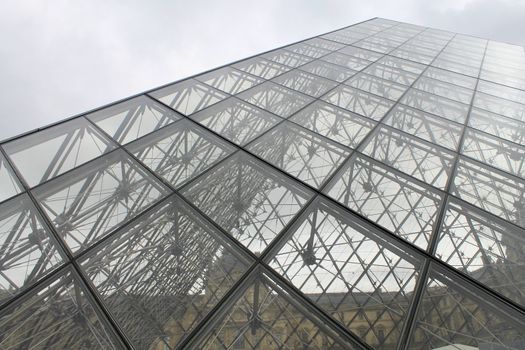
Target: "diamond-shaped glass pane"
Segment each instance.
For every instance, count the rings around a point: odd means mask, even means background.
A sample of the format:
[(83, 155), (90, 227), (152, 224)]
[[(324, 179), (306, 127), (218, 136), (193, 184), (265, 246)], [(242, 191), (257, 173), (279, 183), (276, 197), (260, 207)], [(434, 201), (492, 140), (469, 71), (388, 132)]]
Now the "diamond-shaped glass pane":
[(410, 107), (399, 104), (396, 105), (385, 119), (384, 123), (402, 131), (441, 146), (454, 150), (458, 147), (463, 128), (461, 125), (452, 122)]
[(292, 69), (291, 68), (269, 60), (261, 57), (256, 57), (254, 58), (248, 59), (240, 62), (233, 65), (233, 67), (240, 70), (262, 78), (269, 79), (288, 71)]
[(500, 115), (479, 109), (475, 108), (472, 108), (469, 120), (469, 126), (493, 135), (513, 142), (518, 144), (525, 145), (525, 123), (520, 122), (520, 121), (504, 117)]
[(469, 106), (465, 104), (449, 99), (414, 89), (411, 89), (402, 97), (401, 102), (411, 107), (422, 110), (459, 123), (464, 123), (468, 114)]
[(366, 74), (361, 73), (351, 78), (344, 83), (348, 85), (363, 91), (395, 101), (399, 99), (403, 94), (407, 88), (406, 86)]
[(172, 123), (181, 118), (177, 114), (146, 96), (141, 96), (110, 107), (85, 116), (108, 134), (116, 141), (121, 144), (125, 144)]
[(321, 60), (317, 60), (299, 67), (299, 69), (334, 81), (341, 82), (347, 79), (351, 76), (357, 72), (350, 69), (346, 69), (343, 67), (330, 63)]
[(284, 118), (288, 117), (312, 101), (312, 98), (277, 84), (270, 82), (266, 82), (240, 94), (236, 95), (243, 100)]
[(248, 146), (248, 150), (254, 153), (270, 163), (314, 187), (319, 188), (324, 182), (349, 155), (350, 151), (326, 139), (320, 137), (299, 127), (292, 123), (286, 122), (269, 131)]
[(229, 94), (235, 94), (245, 90), (264, 81), (263, 79), (257, 77), (231, 67), (226, 67), (194, 78), (215, 88), (223, 91)]
[(27, 195), (23, 194), (1, 204), (0, 209), (0, 304), (4, 303), (24, 289), (32, 285), (58, 266), (63, 260), (57, 243), (52, 236), (51, 232), (45, 224)]
[(115, 147), (84, 118), (77, 118), (70, 121), (18, 139), (3, 146), (6, 152), (29, 186), (34, 186), (51, 179), (107, 152)]
[(428, 246), (442, 198), (441, 193), (398, 174), (392, 169), (361, 156), (354, 156), (327, 186), (324, 192), (336, 200), (368, 218), (408, 241), (424, 249)]
[(451, 172), (455, 154), (438, 146), (427, 143), (390, 128), (382, 126), (372, 136), (363, 147), (362, 152), (385, 164), (401, 171), (438, 188), (444, 189), (447, 183), (448, 178)]
[(179, 198), (173, 197), (158, 205), (147, 214), (132, 222), (130, 226), (119, 231), (94, 252), (84, 259), (81, 265), (103, 299), (107, 307), (137, 349), (148, 349), (154, 344), (164, 345), (174, 348), (206, 315), (247, 269), (247, 261), (232, 250), (217, 231)]
[(33, 192), (38, 201), (53, 224), (55, 229), (72, 251), (83, 250), (97, 241), (121, 224), (137, 215), (146, 208), (163, 197), (168, 193), (167, 189), (127, 156), (124, 152), (118, 150), (72, 171), (56, 179), (36, 188)]
[(150, 95), (179, 112), (185, 115), (191, 115), (191, 114), (207, 107), (228, 97), (227, 94), (208, 85), (201, 83), (194, 79), (190, 79), (182, 82), (173, 84), (150, 93)]
[(126, 148), (144, 164), (175, 187), (179, 187), (234, 151), (234, 147), (188, 120), (182, 120), (131, 144)]
[(230, 98), (211, 107), (201, 112), (192, 115), (191, 118), (222, 136), (235, 143), (241, 145), (246, 144), (281, 121), (282, 119), (274, 115), (236, 98)]
[(83, 286), (70, 272), (52, 280), (48, 284), (33, 291), (19, 303), (12, 306), (5, 310), (0, 311), (0, 349), (47, 349), (51, 350), (74, 349), (125, 349), (115, 338), (111, 330), (101, 318), (99, 312), (90, 300)]
[(372, 121), (352, 113), (348, 111), (334, 106), (321, 101), (316, 101), (293, 116), (290, 120), (291, 121), (302, 126), (351, 148), (357, 147), (364, 137), (369, 133), (376, 123)]
[(273, 79), (273, 81), (289, 88), (314, 97), (319, 97), (338, 84), (336, 82), (299, 70), (294, 70)]
[(261, 252), (272, 241), (313, 195), (309, 190), (244, 153), (237, 153), (191, 184), (183, 190), (183, 195), (203, 212), (247, 247), (255, 252)]
[(272, 258), (269, 263), (276, 271), (292, 283), (310, 299), (366, 342), (378, 349), (390, 349), (395, 348), (401, 334), (418, 276), (421, 262), (419, 257), (405, 248), (395, 244), (387, 235), (380, 233), (362, 220), (326, 200), (320, 200), (313, 203), (288, 232), (277, 253)]
[(383, 117), (394, 104), (394, 102), (375, 95), (370, 94), (345, 85), (341, 85), (322, 98), (325, 101), (363, 116), (376, 120), (382, 119)]

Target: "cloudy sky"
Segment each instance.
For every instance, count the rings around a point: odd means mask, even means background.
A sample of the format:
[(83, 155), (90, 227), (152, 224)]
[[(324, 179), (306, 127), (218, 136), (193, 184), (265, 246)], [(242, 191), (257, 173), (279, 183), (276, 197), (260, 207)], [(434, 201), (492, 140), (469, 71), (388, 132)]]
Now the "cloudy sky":
[(114, 0), (66, 1), (3, 0), (0, 5), (0, 140), (59, 120), (136, 93), (248, 56), (376, 16), (444, 29), (519, 44), (525, 46), (525, 0), (519, 0), (295, 0), (224, 1), (184, 0), (118, 1)]

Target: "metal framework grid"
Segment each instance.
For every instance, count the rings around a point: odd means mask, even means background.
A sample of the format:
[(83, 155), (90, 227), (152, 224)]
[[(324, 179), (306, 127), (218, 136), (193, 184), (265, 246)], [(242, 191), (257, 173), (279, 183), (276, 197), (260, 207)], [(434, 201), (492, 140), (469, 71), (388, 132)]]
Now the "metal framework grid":
[(108, 105), (0, 143), (0, 349), (11, 349), (471, 349), (524, 349), (525, 341), (525, 54), (522, 47), (374, 17), (367, 21), (245, 59)]

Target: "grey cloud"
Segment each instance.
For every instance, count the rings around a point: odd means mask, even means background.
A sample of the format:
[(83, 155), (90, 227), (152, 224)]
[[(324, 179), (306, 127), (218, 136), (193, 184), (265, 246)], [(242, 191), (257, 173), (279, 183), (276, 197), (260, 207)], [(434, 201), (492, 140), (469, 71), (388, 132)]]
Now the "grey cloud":
[(385, 0), (351, 1), (338, 0), (242, 1), (103, 1), (73, 2), (64, 0), (44, 1), (4, 1), (0, 13), (0, 72), (2, 88), (0, 96), (0, 139), (53, 122), (126, 96), (266, 50), (376, 16), (447, 29), (506, 41), (523, 43), (525, 6), (516, 1), (455, 1), (432, 3), (413, 0), (389, 1)]

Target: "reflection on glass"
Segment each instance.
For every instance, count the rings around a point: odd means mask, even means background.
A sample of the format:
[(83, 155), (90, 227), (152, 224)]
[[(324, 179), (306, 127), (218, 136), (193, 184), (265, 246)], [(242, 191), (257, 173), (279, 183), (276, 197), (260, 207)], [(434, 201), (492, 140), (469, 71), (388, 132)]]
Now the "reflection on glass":
[(286, 240), (280, 244), (282, 246), (268, 264), (292, 283), (310, 299), (370, 345), (378, 349), (394, 349), (398, 342), (412, 297), (421, 263), (419, 257), (404, 248), (391, 243), (387, 235), (379, 233), (361, 220), (326, 200), (320, 200), (313, 203), (286, 235)]
[(314, 97), (319, 97), (338, 84), (327, 79), (304, 72), (300, 70), (294, 70), (282, 75), (272, 80), (275, 82), (289, 88)]
[(243, 244), (254, 252), (261, 252), (280, 232), (283, 228), (296, 214), (313, 194), (302, 186), (244, 153), (237, 153), (220, 164), (207, 174), (183, 189), (183, 195), (208, 216)]
[(201, 218), (181, 200), (175, 197), (168, 200), (156, 207), (145, 216), (135, 221), (128, 227), (116, 233), (101, 247), (84, 259), (81, 266), (92, 281), (107, 307), (133, 344), (138, 349), (163, 349), (163, 345), (173, 348), (198, 324), (247, 269), (247, 261), (231, 250), (221, 238), (221, 234)]

